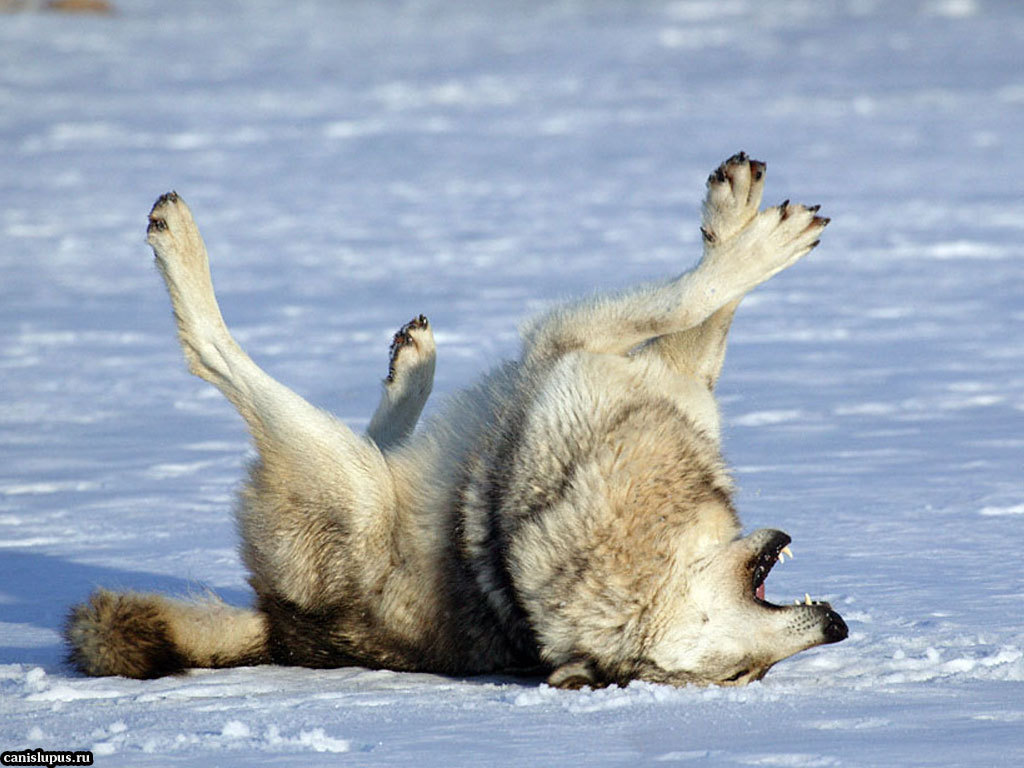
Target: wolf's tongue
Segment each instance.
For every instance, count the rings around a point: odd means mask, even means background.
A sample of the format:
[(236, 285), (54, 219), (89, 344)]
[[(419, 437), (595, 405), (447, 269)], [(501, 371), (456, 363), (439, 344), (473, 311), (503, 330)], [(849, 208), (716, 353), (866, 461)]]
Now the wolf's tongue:
[(755, 592), (756, 597), (761, 600), (765, 600), (765, 585), (763, 581), (756, 589)]

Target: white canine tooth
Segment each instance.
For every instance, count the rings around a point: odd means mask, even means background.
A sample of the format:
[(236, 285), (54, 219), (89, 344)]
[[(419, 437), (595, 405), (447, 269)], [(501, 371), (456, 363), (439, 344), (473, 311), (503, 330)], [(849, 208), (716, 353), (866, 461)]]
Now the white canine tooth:
[[(793, 553), (788, 545), (783, 547), (779, 555), (784, 554), (791, 559), (795, 558), (794, 557)], [(780, 556), (780, 562), (782, 559)]]
[(812, 605), (812, 601), (809, 595), (810, 594), (805, 593), (805, 605), (809, 605), (808, 606)]

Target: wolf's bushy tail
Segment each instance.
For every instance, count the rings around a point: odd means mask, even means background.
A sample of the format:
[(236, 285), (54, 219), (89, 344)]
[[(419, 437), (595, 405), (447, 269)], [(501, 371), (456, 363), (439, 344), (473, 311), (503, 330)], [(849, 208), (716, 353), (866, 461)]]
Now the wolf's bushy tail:
[(116, 675), (144, 679), (179, 673), (193, 667), (232, 667), (269, 662), (267, 619), (261, 612), (229, 606), (213, 596), (192, 602), (176, 600), (153, 594), (128, 592), (118, 593), (100, 589), (93, 593), (88, 602), (72, 607), (63, 632), (69, 649), (68, 661), (84, 674), (96, 676)]

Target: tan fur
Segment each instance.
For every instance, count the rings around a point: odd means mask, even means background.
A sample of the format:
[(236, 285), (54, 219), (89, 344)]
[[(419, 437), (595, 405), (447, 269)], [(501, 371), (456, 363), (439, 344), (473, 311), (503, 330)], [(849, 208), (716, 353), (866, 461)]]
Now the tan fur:
[(256, 612), (232, 607), (212, 597), (199, 602), (182, 602), (151, 594), (119, 593), (97, 590), (87, 604), (75, 607), (69, 619), (66, 635), (72, 648), (71, 661), (86, 674), (152, 678), (179, 671), (184, 667), (207, 667), (236, 666), (240, 663), (264, 663), (270, 660), (265, 651), (267, 632), (266, 617)]
[(391, 362), (380, 402), (367, 428), (367, 434), (381, 450), (386, 450), (401, 443), (411, 435), (432, 389), (436, 357), (436, 349), (432, 331), (426, 317), (420, 315), (402, 327), (394, 336), (391, 347)]
[(244, 559), (257, 597), (256, 611), (171, 601), (155, 596), (99, 592), (72, 612), (67, 631), (72, 661), (85, 673), (149, 676), (201, 666), (270, 662), (311, 666), (359, 665), (458, 674), (543, 670), (553, 685), (576, 687), (642, 679), (674, 683), (735, 683), (758, 679), (778, 660), (807, 647), (844, 638), (846, 627), (826, 603), (784, 608), (757, 601), (753, 592), (789, 538), (774, 530), (742, 537), (720, 448), (720, 418), (713, 396), (733, 315), (746, 292), (809, 252), (827, 221), (801, 205), (759, 210), (765, 166), (740, 154), (723, 163), (709, 178), (703, 218), (704, 256), (696, 268), (670, 281), (554, 309), (526, 327), (521, 360), (501, 366), (464, 393), (424, 430), (413, 432), (431, 388), (435, 362), (434, 338), (425, 317), (415, 318), (395, 335), (383, 397), (363, 437), (267, 376), (238, 346), (220, 317), (203, 242), (186, 205), (173, 193), (159, 199), (150, 214), (149, 239), (172, 300), (180, 340), (192, 372), (217, 386), (245, 418), (258, 450), (237, 510)]

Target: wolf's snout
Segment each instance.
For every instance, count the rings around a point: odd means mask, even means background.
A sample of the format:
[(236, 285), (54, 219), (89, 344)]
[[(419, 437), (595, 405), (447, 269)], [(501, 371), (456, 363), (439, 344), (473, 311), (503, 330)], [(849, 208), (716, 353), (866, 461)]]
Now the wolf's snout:
[(847, 638), (849, 633), (848, 627), (840, 615), (834, 611), (830, 609), (826, 616), (826, 623), (823, 631), (825, 644), (835, 643), (843, 640)]

